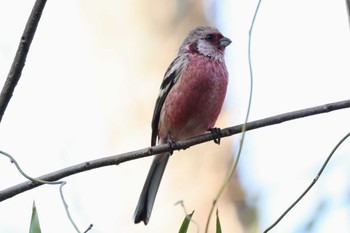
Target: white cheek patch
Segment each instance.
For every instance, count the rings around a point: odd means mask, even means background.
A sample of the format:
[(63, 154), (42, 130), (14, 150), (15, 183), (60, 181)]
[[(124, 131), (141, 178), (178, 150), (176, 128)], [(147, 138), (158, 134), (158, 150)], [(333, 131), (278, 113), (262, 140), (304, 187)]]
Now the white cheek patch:
[(213, 46), (208, 43), (205, 41), (200, 40), (199, 42), (198, 40), (197, 46), (198, 52), (206, 56), (210, 56), (213, 51)]
[(220, 59), (222, 56), (218, 48), (208, 42), (203, 40), (199, 40), (197, 44), (197, 48), (199, 53), (203, 55), (211, 58), (212, 59)]

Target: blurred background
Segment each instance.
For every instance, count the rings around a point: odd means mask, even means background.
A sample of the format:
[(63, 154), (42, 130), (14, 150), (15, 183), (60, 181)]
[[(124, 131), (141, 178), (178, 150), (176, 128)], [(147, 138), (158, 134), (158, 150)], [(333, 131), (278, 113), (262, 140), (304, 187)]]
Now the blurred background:
[[(198, 25), (213, 25), (234, 42), (226, 49), (226, 63), (231, 77), (226, 102), (216, 126), (222, 128), (243, 123), (247, 108), (249, 89), (249, 72), (247, 54), (248, 32), (257, 1), (216, 0), (178, 1), (120, 1), (116, 0), (96, 1), (48, 1), (32, 44), (22, 76), (0, 125), (0, 149), (13, 155), (28, 174), (38, 176), (81, 162), (147, 147), (150, 143), (152, 113), (163, 75), (189, 30)], [(350, 36), (345, 1), (300, 1), (263, 1), (255, 25), (252, 41), (252, 58), (254, 74), (253, 102), (250, 121), (286, 112), (342, 100), (349, 99), (350, 55)], [(72, 216), (83, 232), (91, 222), (94, 226), (90, 232), (177, 232), (184, 217), (184, 209), (175, 203), (182, 199), (188, 212), (195, 210), (193, 218), (198, 224), (199, 232), (203, 232), (211, 204), (237, 152), (240, 134), (223, 140), (219, 147), (212, 142), (174, 153), (167, 167), (148, 226), (133, 224), (133, 213), (152, 159), (147, 158), (98, 169), (68, 177), (64, 191)], [(313, 179), (333, 147), (350, 129), (350, 110), (346, 109), (248, 132), (240, 162), (234, 178), (218, 204), (223, 232), (251, 233), (264, 231), (295, 200)], [(303, 200), (270, 232), (335, 232), (350, 232), (350, 144), (347, 140), (335, 154), (320, 180)], [(37, 205), (42, 232), (75, 232), (64, 213), (57, 186), (42, 186), (0, 203), (0, 232), (15, 233), (28, 231), (33, 199)], [(5, 81), (26, 22), (35, 1), (16, 0), (8, 1), (0, 0), (0, 82)], [(25, 181), (7, 158), (0, 157), (0, 190)], [(197, 232), (198, 228), (193, 223), (189, 232)], [(214, 221), (210, 229), (214, 233)]]

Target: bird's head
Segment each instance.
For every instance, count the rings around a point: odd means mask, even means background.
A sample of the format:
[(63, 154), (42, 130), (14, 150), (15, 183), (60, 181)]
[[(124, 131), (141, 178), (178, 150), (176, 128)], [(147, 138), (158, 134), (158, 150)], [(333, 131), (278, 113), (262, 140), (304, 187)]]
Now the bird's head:
[(179, 54), (188, 53), (197, 53), (209, 57), (213, 59), (221, 58), (223, 56), (225, 48), (230, 44), (231, 44), (231, 40), (229, 38), (225, 37), (214, 27), (207, 26), (205, 27), (198, 27), (192, 30), (185, 39), (181, 47), (180, 46)]

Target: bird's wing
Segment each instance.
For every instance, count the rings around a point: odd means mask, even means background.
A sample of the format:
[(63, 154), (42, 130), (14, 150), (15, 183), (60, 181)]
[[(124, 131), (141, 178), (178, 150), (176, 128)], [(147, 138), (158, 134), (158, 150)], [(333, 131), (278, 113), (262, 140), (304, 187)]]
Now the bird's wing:
[(185, 56), (179, 56), (174, 59), (174, 60), (170, 65), (167, 70), (164, 76), (163, 81), (160, 87), (160, 91), (155, 106), (152, 121), (152, 131), (151, 146), (152, 146), (156, 145), (156, 141), (158, 134), (158, 126), (160, 118), (160, 114), (165, 101), (170, 91), (174, 85), (179, 79), (182, 73), (182, 70), (187, 63), (187, 57)]

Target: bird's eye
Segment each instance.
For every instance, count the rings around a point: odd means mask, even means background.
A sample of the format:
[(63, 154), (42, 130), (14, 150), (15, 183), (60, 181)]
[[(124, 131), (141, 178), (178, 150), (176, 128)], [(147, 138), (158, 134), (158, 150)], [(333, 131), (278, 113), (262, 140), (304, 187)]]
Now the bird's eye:
[(209, 41), (213, 41), (214, 37), (214, 35), (212, 34), (208, 34), (205, 38), (205, 40)]

